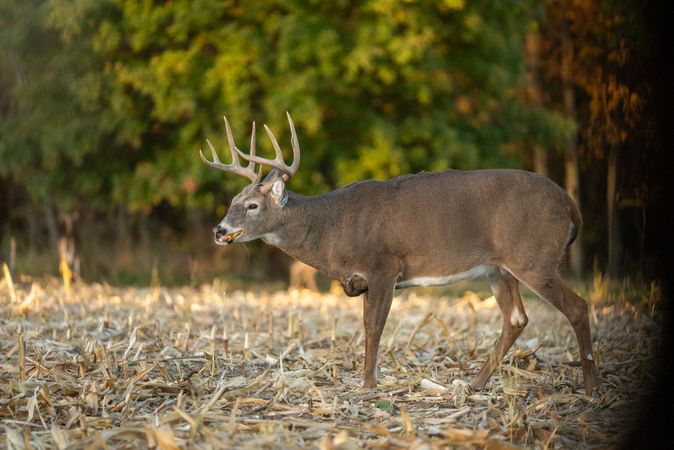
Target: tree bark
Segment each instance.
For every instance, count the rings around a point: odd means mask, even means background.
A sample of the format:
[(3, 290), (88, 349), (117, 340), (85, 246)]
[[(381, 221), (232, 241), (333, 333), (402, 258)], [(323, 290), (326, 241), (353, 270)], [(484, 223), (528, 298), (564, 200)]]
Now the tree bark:
[(10, 216), (12, 201), (12, 182), (11, 177), (5, 178), (0, 177), (0, 259), (4, 259), (5, 255), (2, 253), (4, 249), (4, 239), (6, 234), (10, 236), (10, 240), (12, 231), (10, 227), (11, 222), (10, 220)]
[[(574, 49), (570, 38), (568, 29), (565, 27), (562, 33), (562, 48), (561, 77), (563, 96), (563, 107), (565, 116), (577, 123), (576, 103), (575, 94), (571, 81), (570, 70), (574, 56)], [(575, 134), (573, 139), (569, 142), (564, 151), (565, 167), (565, 186), (568, 194), (581, 210), (580, 191), (579, 159), (577, 143), (577, 137)], [(576, 240), (569, 250), (569, 264), (571, 272), (576, 278), (581, 278), (583, 271), (584, 248), (581, 237), (579, 235)]]
[(547, 153), (539, 144), (534, 144), (533, 148), (534, 156), (534, 171), (544, 176), (548, 177), (547, 162)]
[[(528, 80), (527, 87), (527, 99), (530, 106), (536, 109), (542, 107), (542, 92), (540, 80), (540, 66), (539, 62), (540, 54), (540, 35), (536, 30), (528, 34), (525, 40), (527, 75)], [(543, 147), (539, 144), (534, 142), (532, 145), (533, 157), (533, 165), (534, 171), (544, 176), (548, 176), (547, 161), (547, 153)]]
[(130, 236), (131, 232), (129, 223), (128, 218), (128, 214), (124, 205), (120, 205), (117, 207), (115, 220), (116, 226), (116, 231), (117, 249), (119, 250), (126, 251), (130, 247), (131, 243), (131, 238)]
[(43, 200), (43, 210), (45, 217), (45, 223), (47, 227), (50, 248), (55, 251), (58, 251), (58, 231), (55, 212), (54, 213), (53, 203), (49, 194), (46, 194)]
[(620, 267), (622, 256), (622, 247), (619, 218), (618, 213), (619, 210), (618, 205), (617, 179), (618, 171), (618, 152), (615, 150), (611, 150), (608, 157), (607, 190), (607, 211), (608, 233), (608, 261), (607, 265), (609, 278), (614, 279), (618, 279), (620, 275)]
[(14, 236), (11, 236), (10, 239), (9, 251), (8, 264), (10, 271), (10, 273), (15, 273), (16, 253), (16, 240)]
[[(579, 173), (578, 156), (576, 148), (574, 143), (572, 150), (568, 148), (565, 151), (565, 186), (568, 194), (576, 204), (580, 211), (581, 205), (579, 194), (580, 190), (580, 181)], [(569, 249), (569, 266), (572, 274), (577, 278), (582, 277), (583, 271), (584, 248), (581, 237), (583, 235), (579, 235)]]

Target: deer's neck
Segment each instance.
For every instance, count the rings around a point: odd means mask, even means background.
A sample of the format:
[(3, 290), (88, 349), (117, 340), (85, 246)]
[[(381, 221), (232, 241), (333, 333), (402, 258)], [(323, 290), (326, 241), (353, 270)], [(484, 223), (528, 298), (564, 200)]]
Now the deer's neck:
[(279, 248), (291, 256), (329, 274), (332, 271), (327, 260), (327, 248), (331, 239), (330, 232), (339, 218), (335, 207), (331, 200), (325, 195), (308, 197), (289, 192), (288, 202), (284, 210), (279, 226), (275, 231), (264, 236), (263, 240), (267, 243)]

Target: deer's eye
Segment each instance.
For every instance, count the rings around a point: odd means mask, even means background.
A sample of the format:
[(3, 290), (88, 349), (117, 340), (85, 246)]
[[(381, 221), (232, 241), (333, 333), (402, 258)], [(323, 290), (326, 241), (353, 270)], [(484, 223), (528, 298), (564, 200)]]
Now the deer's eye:
[(247, 206), (248, 211), (249, 210), (254, 210), (258, 208), (258, 205), (256, 203), (252, 203)]

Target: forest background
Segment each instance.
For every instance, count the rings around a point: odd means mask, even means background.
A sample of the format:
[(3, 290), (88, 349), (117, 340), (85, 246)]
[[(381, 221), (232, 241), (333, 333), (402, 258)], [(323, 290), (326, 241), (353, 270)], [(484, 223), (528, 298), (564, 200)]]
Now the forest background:
[[(545, 174), (567, 189), (583, 211), (585, 227), (569, 256), (568, 276), (585, 277), (598, 272), (616, 280), (625, 276), (644, 280), (655, 276), (663, 222), (659, 214), (667, 208), (658, 171), (665, 162), (660, 119), (665, 108), (661, 46), (653, 36), (653, 6), (648, 2), (588, 0), (429, 1), (205, 0), (145, 1), (127, 0), (0, 0), (0, 256), (15, 272), (40, 275), (59, 272), (59, 244), (65, 238), (75, 243), (83, 279), (122, 283), (196, 283), (218, 276), (257, 280), (286, 278), (288, 260), (277, 251), (259, 243), (216, 249), (209, 230), (222, 218), (232, 197), (245, 185), (245, 179), (208, 169), (197, 156), (209, 137), (227, 162), (222, 115), (228, 116), (239, 148), (246, 148), (252, 121), (269, 124), (287, 151), (290, 139), (284, 112), (292, 113), (303, 152), (301, 166), (289, 189), (312, 195), (367, 178), (383, 179), (416, 171), (500, 167), (523, 168)], [(259, 133), (258, 149), (270, 156), (271, 144)]]

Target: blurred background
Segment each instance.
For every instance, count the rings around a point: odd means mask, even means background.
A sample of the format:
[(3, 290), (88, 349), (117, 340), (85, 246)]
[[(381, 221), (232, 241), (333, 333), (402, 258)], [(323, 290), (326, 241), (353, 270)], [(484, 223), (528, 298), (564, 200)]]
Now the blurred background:
[[(144, 284), (160, 280), (165, 284), (197, 283), (215, 278), (288, 281), (289, 258), (261, 242), (222, 248), (213, 246), (211, 229), (223, 217), (231, 198), (245, 186), (247, 179), (211, 170), (197, 156), (209, 137), (225, 162), (229, 161), (222, 116), (228, 116), (239, 148), (247, 149), (252, 121), (269, 124), (290, 158), (286, 110), (293, 114), (302, 150), (302, 166), (288, 188), (304, 194), (317, 194), (365, 178), (382, 179), (423, 170), (511, 167), (542, 172), (564, 187), (582, 208), (585, 226), (569, 257), (567, 276), (648, 279), (656, 266), (648, 251), (658, 247), (657, 241), (659, 188), (648, 174), (663, 153), (658, 119), (663, 106), (659, 56), (652, 35), (652, 8), (626, 1), (584, 0), (435, 1), (205, 0), (147, 1), (115, 0), (0, 0), (0, 256), (15, 272), (38, 275), (59, 273), (59, 259), (67, 259), (84, 280)], [(258, 150), (267, 157), (273, 153), (267, 137), (258, 131)]]

